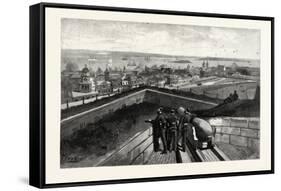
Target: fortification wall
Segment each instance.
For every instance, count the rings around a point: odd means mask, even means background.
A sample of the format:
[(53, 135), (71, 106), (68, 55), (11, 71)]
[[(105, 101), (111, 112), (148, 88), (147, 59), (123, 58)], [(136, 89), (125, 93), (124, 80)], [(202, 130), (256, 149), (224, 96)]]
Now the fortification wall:
[(190, 89), (191, 92), (200, 95), (204, 95), (213, 98), (224, 99), (226, 98), (232, 93), (236, 90), (239, 97), (239, 99), (246, 100), (244, 99), (249, 99), (251, 100), (255, 98), (256, 91), (257, 87), (257, 83), (255, 82), (241, 82), (239, 83), (228, 84), (222, 85), (224, 84), (216, 85), (215, 85), (211, 87), (203, 87), (205, 86), (199, 87), (195, 87)]
[(104, 116), (112, 113), (119, 109), (136, 104), (147, 102), (160, 105), (159, 106), (171, 107), (175, 108), (181, 106), (187, 106), (194, 110), (208, 109), (217, 105), (215, 103), (194, 99), (162, 92), (154, 90), (145, 89), (127, 96), (120, 98), (108, 103), (73, 116), (66, 118), (61, 121), (61, 136), (64, 137), (69, 135), (78, 128), (80, 128), (80, 124), (85, 123), (94, 123), (98, 121), (104, 117)]
[(217, 104), (211, 102), (199, 100), (197, 99), (189, 98), (181, 96), (174, 95), (167, 93), (162, 92), (153, 90), (147, 90), (144, 100), (147, 102), (157, 104), (160, 106), (162, 106), (174, 108), (181, 107), (179, 106), (187, 107), (187, 106), (191, 108), (192, 111), (197, 110), (208, 109), (213, 107), (217, 105)]
[(215, 142), (221, 142), (231, 144), (237, 146), (241, 146), (250, 148), (256, 150), (254, 151), (259, 151), (260, 147), (260, 123), (259, 118), (229, 117), (219, 117), (217, 118), (211, 118), (207, 119), (211, 126), (215, 127), (216, 129)]
[(143, 90), (138, 92), (137, 92), (119, 99), (113, 101), (98, 107), (96, 107), (85, 112), (66, 118), (61, 121), (61, 133), (62, 137), (70, 135), (75, 129), (80, 128), (80, 124), (85, 123), (94, 123), (98, 121), (104, 117), (104, 116), (112, 113), (119, 109), (135, 104), (138, 104), (144, 102), (145, 92), (147, 91)]

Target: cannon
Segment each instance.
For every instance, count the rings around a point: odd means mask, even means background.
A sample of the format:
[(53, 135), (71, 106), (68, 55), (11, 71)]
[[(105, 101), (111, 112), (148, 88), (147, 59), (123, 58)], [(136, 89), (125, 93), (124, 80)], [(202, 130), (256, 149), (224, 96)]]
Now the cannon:
[(214, 139), (216, 131), (216, 129), (211, 126), (208, 122), (198, 117), (194, 117), (191, 122), (193, 126), (191, 127), (193, 128), (188, 129), (188, 134), (187, 139), (194, 149), (205, 149), (212, 148), (214, 145)]

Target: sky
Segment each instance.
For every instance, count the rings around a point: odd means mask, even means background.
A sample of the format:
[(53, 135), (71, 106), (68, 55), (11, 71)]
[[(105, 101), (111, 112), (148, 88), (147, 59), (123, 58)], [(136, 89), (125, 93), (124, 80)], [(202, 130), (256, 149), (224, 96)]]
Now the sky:
[(203, 26), (182, 25), (168, 24), (147, 23), (127, 22), (92, 20), (71, 19), (61, 19), (61, 33), (62, 49), (81, 49), (103, 51), (126, 51), (150, 53), (155, 53), (171, 55), (210, 57), (245, 58), (246, 59), (259, 59), (260, 55), (260, 31), (251, 29), (239, 28), (240, 29)]

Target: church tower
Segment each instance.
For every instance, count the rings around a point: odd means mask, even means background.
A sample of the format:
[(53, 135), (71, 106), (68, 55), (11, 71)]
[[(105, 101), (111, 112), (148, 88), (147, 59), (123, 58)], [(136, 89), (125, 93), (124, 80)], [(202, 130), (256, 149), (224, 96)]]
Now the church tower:
[(83, 68), (81, 72), (81, 76), (80, 80), (79, 87), (80, 92), (87, 93), (92, 91), (92, 84), (90, 80), (90, 72), (86, 64), (84, 68)]
[(105, 81), (109, 81), (109, 71), (107, 67), (105, 71), (104, 70), (104, 75)]

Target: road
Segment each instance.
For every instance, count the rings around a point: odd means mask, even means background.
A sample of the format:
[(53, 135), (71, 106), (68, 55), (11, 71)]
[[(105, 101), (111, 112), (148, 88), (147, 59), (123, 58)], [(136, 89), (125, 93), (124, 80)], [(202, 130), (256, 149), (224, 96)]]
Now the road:
[[(103, 98), (115, 95), (117, 93), (113, 93), (108, 96), (108, 95), (97, 96), (97, 98), (96, 100), (96, 97), (87, 99), (84, 100), (85, 105), (87, 103), (89, 103), (97, 100), (98, 98), (98, 100)], [(83, 100), (78, 100), (80, 101), (76, 101), (70, 102), (68, 103), (69, 107), (71, 107), (81, 105), (83, 104)], [(65, 103), (63, 104), (61, 104), (61, 110), (63, 110), (67, 108), (67, 104)]]

